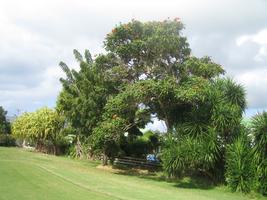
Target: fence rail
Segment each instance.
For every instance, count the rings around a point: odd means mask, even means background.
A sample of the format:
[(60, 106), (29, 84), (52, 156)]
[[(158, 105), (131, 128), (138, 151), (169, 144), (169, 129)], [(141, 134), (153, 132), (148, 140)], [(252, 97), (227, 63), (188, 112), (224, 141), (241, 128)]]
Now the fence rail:
[(122, 157), (118, 158), (115, 158), (114, 164), (117, 165), (121, 165), (131, 167), (147, 168), (152, 169), (157, 169), (162, 167), (160, 163), (158, 162), (148, 161), (145, 159), (136, 158), (132, 157)]

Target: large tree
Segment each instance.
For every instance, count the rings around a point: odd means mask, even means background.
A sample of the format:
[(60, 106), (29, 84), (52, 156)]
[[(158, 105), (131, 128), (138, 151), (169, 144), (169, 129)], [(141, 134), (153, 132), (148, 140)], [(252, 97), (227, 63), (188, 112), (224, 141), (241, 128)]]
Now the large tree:
[[(130, 132), (127, 128), (133, 126), (137, 127), (142, 127), (143, 123), (149, 121), (148, 119), (151, 114), (156, 115), (159, 119), (164, 120), (169, 133), (174, 131), (179, 133), (179, 137), (184, 136), (189, 137), (183, 141), (195, 140), (194, 144), (198, 144), (198, 150), (201, 150), (200, 146), (205, 146), (205, 140), (210, 139), (211, 148), (207, 150), (210, 156), (206, 157), (203, 149), (203, 156), (197, 159), (202, 161), (202, 170), (211, 169), (217, 169), (221, 171), (221, 176), (223, 176), (225, 153), (225, 145), (231, 142), (238, 132), (242, 114), (246, 106), (244, 89), (239, 85), (228, 79), (221, 79), (219, 76), (224, 74), (224, 70), (220, 65), (213, 62), (209, 57), (197, 58), (190, 55), (190, 49), (185, 37), (181, 33), (183, 26), (179, 19), (160, 22), (153, 22), (143, 23), (134, 20), (126, 24), (121, 24), (114, 28), (111, 33), (107, 36), (105, 43), (106, 50), (112, 55), (122, 61), (120, 64), (130, 75), (129, 84), (124, 85), (120, 93), (109, 100), (105, 108), (105, 117), (107, 121), (110, 121), (114, 115), (118, 117), (123, 118), (126, 122), (124, 130)], [(205, 160), (213, 164), (208, 166)], [(194, 166), (200, 168), (199, 163)]]
[[(129, 94), (128, 90), (135, 90), (139, 97), (135, 98), (138, 104), (145, 103), (150, 109), (152, 113), (157, 115), (158, 118), (165, 121), (169, 133), (174, 127), (175, 121), (177, 117), (177, 112), (181, 114), (184, 109), (192, 107), (193, 93), (196, 92), (200, 94), (206, 82), (225, 72), (221, 66), (213, 62), (209, 57), (197, 58), (190, 55), (191, 51), (186, 38), (182, 33), (184, 26), (178, 18), (171, 20), (165, 20), (161, 22), (154, 21), (144, 23), (134, 20), (126, 24), (120, 24), (113, 29), (111, 33), (108, 34), (104, 43), (109, 55), (112, 55), (119, 60), (118, 64), (128, 75), (128, 83), (133, 83), (137, 82), (137, 86), (126, 86), (123, 91)], [(184, 94), (188, 96), (191, 95), (191, 102), (182, 99)], [(180, 94), (173, 92), (176, 90), (184, 90)], [(178, 95), (182, 96), (178, 101)], [(139, 108), (135, 104), (135, 109)]]
[(94, 151), (109, 154), (109, 144), (119, 144), (121, 136), (127, 131), (130, 138), (139, 134), (141, 129), (150, 121), (152, 115), (164, 121), (170, 134), (179, 131), (180, 136), (188, 136), (199, 141), (205, 141), (207, 133), (213, 134), (211, 144), (220, 143), (220, 155), (213, 159), (213, 169), (217, 160), (224, 159), (224, 146), (230, 142), (234, 136), (241, 118), (245, 105), (243, 88), (236, 84), (231, 80), (219, 78), (224, 74), (223, 68), (208, 57), (198, 58), (192, 56), (186, 37), (182, 35), (183, 25), (179, 19), (161, 21), (143, 22), (134, 20), (125, 24), (118, 24), (107, 36), (104, 43), (107, 53), (99, 55), (94, 60), (85, 55), (85, 60), (79, 52), (74, 51), (76, 58), (80, 64), (80, 71), (71, 70), (62, 62), (61, 66), (66, 73), (67, 79), (60, 79), (63, 84), (63, 90), (58, 99), (58, 110), (66, 116), (70, 124), (81, 134), (89, 137), (91, 147)]

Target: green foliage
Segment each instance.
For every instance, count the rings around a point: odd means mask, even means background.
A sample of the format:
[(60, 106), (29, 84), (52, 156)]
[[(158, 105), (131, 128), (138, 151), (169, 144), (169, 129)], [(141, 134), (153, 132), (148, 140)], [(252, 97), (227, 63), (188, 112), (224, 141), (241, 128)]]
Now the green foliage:
[(158, 153), (158, 149), (160, 145), (160, 138), (159, 134), (151, 131), (146, 131), (143, 135), (132, 137), (128, 133), (127, 137), (124, 137), (120, 143), (120, 147), (124, 154), (127, 156), (135, 157), (140, 158), (146, 158), (146, 155), (149, 154), (156, 154)]
[[(155, 80), (153, 79), (141, 80), (133, 84), (125, 86), (124, 90), (116, 96), (108, 101), (105, 110), (105, 115), (110, 117), (115, 114), (126, 119), (130, 121), (137, 121), (142, 122), (141, 124), (145, 125), (150, 119), (150, 113), (155, 114), (160, 119), (164, 120), (170, 132), (176, 122), (179, 120), (177, 113), (183, 113), (186, 109), (190, 109), (192, 105), (204, 100), (208, 83), (205, 79), (197, 77), (189, 78), (179, 84), (176, 83), (175, 79), (171, 78), (163, 80)], [(141, 113), (137, 112), (140, 104), (144, 105), (145, 109), (143, 109), (142, 115), (137, 115)]]
[(7, 120), (6, 118), (7, 110), (6, 112), (2, 106), (0, 106), (0, 134), (9, 134), (10, 132), (10, 124)]
[[(195, 137), (192, 135), (184, 133), (182, 134), (178, 132), (178, 135), (168, 135), (166, 139), (161, 157), (163, 161), (163, 166), (166, 173), (171, 177), (180, 177), (186, 175), (190, 175), (196, 173), (201, 173), (209, 178), (213, 179), (212, 169), (213, 169), (218, 158), (218, 148), (217, 139), (214, 130), (210, 130), (204, 134)], [(183, 127), (178, 130), (187, 132), (189, 127)]]
[(256, 150), (260, 155), (260, 156), (262, 159), (267, 158), (267, 112), (263, 112), (263, 113), (257, 115), (253, 117), (252, 122), (252, 130), (254, 138), (255, 146)]
[(121, 148), (126, 156), (134, 157), (139, 158), (145, 158), (147, 154), (149, 154), (150, 153), (149, 148), (149, 142), (141, 138), (137, 138), (132, 141), (127, 141), (122, 143)]
[(157, 151), (157, 149), (160, 145), (161, 141), (160, 140), (161, 138), (159, 134), (161, 133), (157, 132), (154, 132), (150, 130), (149, 130), (145, 132), (142, 137), (143, 139), (149, 142), (150, 152), (148, 153), (152, 153), (153, 151)]
[(101, 119), (102, 112), (108, 98), (110, 94), (109, 90), (111, 86), (105, 81), (104, 74), (95, 66), (98, 66), (94, 63), (88, 50), (85, 51), (85, 61), (82, 55), (76, 50), (74, 50), (75, 59), (76, 58), (80, 65), (80, 71), (70, 70), (68, 66), (62, 62), (59, 64), (66, 75), (66, 79), (62, 78), (60, 80), (63, 86), (63, 90), (58, 97), (57, 104), (57, 108), (58, 112), (63, 114), (66, 118), (68, 124), (76, 130), (76, 134), (79, 134), (87, 136), (91, 134), (92, 131), (96, 126)]
[(202, 77), (206, 79), (210, 79), (214, 77), (218, 76), (224, 73), (225, 72), (220, 65), (217, 64), (212, 61), (210, 57), (204, 57), (199, 59), (199, 58), (194, 57), (190, 57), (190, 58), (186, 60), (184, 69), (184, 73), (186, 72), (196, 76), (198, 77)]
[[(126, 122), (122, 118), (116, 117), (118, 118), (111, 119), (107, 121), (105, 121), (101, 123), (93, 130), (93, 134), (89, 137), (90, 147), (91, 145), (92, 151), (96, 154), (101, 154), (105, 156), (113, 161), (114, 157), (118, 152), (119, 148), (118, 144), (121, 139), (122, 138), (125, 131), (125, 127), (127, 126)], [(107, 160), (105, 160), (103, 164), (107, 164)]]
[(4, 146), (8, 147), (12, 146), (16, 146), (16, 141), (14, 137), (12, 135), (8, 134), (0, 134), (0, 146)]
[(23, 140), (25, 139), (34, 142), (38, 150), (42, 151), (46, 150), (49, 146), (53, 147), (52, 152), (56, 154), (57, 152), (56, 147), (64, 143), (64, 137), (61, 133), (64, 123), (64, 118), (55, 111), (51, 109), (45, 107), (40, 109), (35, 112), (29, 113), (25, 113), (20, 116), (13, 122), (12, 127), (12, 133), (15, 137)]
[(242, 115), (242, 110), (243, 112), (246, 107), (246, 98), (245, 100), (246, 93), (244, 88), (242, 85), (235, 83), (232, 79), (226, 78), (222, 78), (224, 79), (218, 79), (214, 82), (214, 86), (219, 90), (221, 91), (223, 96), (222, 96), (224, 100), (232, 104), (232, 105), (236, 105), (240, 107), (240, 112)]
[[(191, 106), (181, 113), (182, 117), (178, 119), (175, 128), (177, 136), (173, 136), (168, 140), (177, 140), (170, 145), (166, 145), (163, 150), (163, 162), (165, 171), (172, 176), (179, 175), (183, 175), (200, 171), (215, 181), (223, 181), (224, 175), (226, 154), (225, 156), (225, 147), (233, 141), (240, 133), (243, 108), (243, 104), (239, 105), (240, 102), (245, 102), (245, 94), (243, 88), (229, 79), (218, 79), (209, 81), (207, 85), (202, 90), (198, 90), (192, 97), (202, 94), (203, 101), (200, 97), (199, 100), (193, 99)], [(240, 94), (236, 94), (236, 98), (233, 98), (229, 90), (234, 87), (238, 88)], [(191, 94), (185, 89), (183, 89), (187, 96)], [(240, 101), (235, 101), (231, 99), (237, 99)]]
[[(63, 90), (58, 99), (57, 109), (66, 116), (67, 122), (75, 130), (77, 135), (82, 135), (89, 138), (88, 143), (89, 151), (103, 155), (103, 160), (112, 159), (121, 153), (128, 154), (135, 154), (141, 156), (150, 151), (150, 145), (156, 150), (159, 138), (152, 136), (148, 139), (143, 136), (140, 130), (151, 121), (151, 115), (165, 122), (170, 137), (163, 147), (163, 163), (165, 171), (171, 176), (201, 173), (213, 179), (218, 178), (221, 182), (225, 171), (226, 146), (232, 143), (240, 134), (242, 115), (246, 105), (244, 88), (230, 79), (220, 77), (225, 73), (224, 68), (207, 57), (197, 58), (192, 56), (186, 37), (182, 36), (183, 24), (177, 19), (158, 22), (154, 21), (145, 23), (135, 20), (125, 24), (119, 24), (107, 36), (104, 43), (107, 53), (99, 55), (93, 60), (87, 50), (84, 56), (74, 49), (74, 55), (80, 66), (80, 71), (71, 70), (63, 63), (59, 63), (66, 75), (66, 79), (61, 79)], [(129, 137), (123, 136), (126, 131)]]
[(243, 134), (238, 137), (233, 143), (227, 146), (226, 163), (226, 180), (228, 184), (232, 191), (240, 191), (246, 193), (250, 192), (255, 186), (255, 174), (256, 166), (254, 160), (254, 156), (250, 141), (247, 135)]
[(212, 84), (210, 90), (211, 90), (208, 96), (210, 103), (213, 108), (213, 112), (211, 118), (213, 124), (216, 128), (222, 135), (225, 140), (229, 139), (231, 133), (236, 127), (240, 125), (242, 119), (242, 115), (246, 107), (245, 92), (244, 88), (241, 85), (237, 84), (230, 79), (217, 79)]
[(257, 188), (260, 193), (264, 195), (267, 195), (267, 159), (263, 159), (265, 160), (261, 160), (260, 163), (256, 163), (259, 164), (257, 168), (257, 172), (258, 184)]
[(254, 140), (255, 151), (257, 162), (258, 167), (257, 170), (257, 174), (259, 183), (258, 184), (258, 188), (261, 193), (266, 195), (267, 193), (267, 112), (263, 112), (263, 113), (257, 115), (253, 117), (252, 122), (251, 129), (252, 127), (252, 133)]
[(115, 27), (106, 37), (105, 46), (106, 50), (115, 54), (121, 59), (131, 75), (131, 80), (138, 80), (139, 76), (143, 74), (151, 78), (164, 78), (168, 75), (174, 76), (178, 76), (179, 65), (190, 55), (190, 49), (186, 37), (182, 37), (181, 31), (184, 26), (178, 19), (173, 20), (167, 20), (160, 22), (155, 21), (144, 23), (134, 20), (126, 24), (121, 24)]

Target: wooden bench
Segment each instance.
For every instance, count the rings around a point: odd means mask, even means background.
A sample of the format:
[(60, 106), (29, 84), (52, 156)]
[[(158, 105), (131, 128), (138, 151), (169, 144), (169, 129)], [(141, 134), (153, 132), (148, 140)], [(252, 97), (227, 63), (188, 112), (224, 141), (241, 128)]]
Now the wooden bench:
[(114, 164), (120, 166), (124, 166), (138, 168), (154, 169), (158, 169), (162, 167), (160, 163), (158, 162), (148, 161), (145, 159), (130, 157), (122, 157), (118, 158), (115, 158)]

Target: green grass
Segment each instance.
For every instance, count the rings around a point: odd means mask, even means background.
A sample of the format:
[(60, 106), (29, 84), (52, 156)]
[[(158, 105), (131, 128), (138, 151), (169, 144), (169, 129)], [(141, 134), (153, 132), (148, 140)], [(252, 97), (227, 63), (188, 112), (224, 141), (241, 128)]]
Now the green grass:
[(21, 149), (13, 148), (0, 148), (0, 200), (57, 200), (61, 199), (68, 200), (85, 200), (89, 199), (100, 200), (106, 199), (113, 200), (117, 199), (124, 200), (135, 200), (139, 199), (148, 200), (172, 200), (215, 200), (233, 200), (260, 199), (264, 197), (258, 197), (246, 196), (241, 194), (229, 192), (225, 187), (199, 188), (191, 182), (187, 182), (169, 183), (160, 179), (154, 178), (152, 176), (144, 177), (132, 175), (125, 175), (96, 168), (98, 163), (86, 161), (78, 161), (62, 157), (58, 157), (42, 154), (30, 152)]

